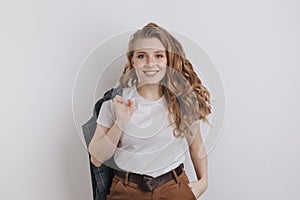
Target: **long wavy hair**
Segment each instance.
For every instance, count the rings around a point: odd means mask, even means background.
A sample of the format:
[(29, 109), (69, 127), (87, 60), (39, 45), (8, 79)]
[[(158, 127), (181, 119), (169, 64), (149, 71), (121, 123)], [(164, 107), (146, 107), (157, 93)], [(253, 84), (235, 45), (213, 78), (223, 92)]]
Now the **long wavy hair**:
[(160, 83), (160, 94), (165, 96), (168, 106), (168, 117), (171, 125), (175, 123), (175, 127), (173, 133), (174, 137), (183, 137), (187, 134), (193, 136), (192, 127), (191, 129), (192, 123), (200, 119), (209, 124), (210, 124), (206, 117), (207, 115), (211, 113), (210, 96), (209, 91), (205, 88), (195, 72), (191, 63), (186, 57), (182, 46), (179, 41), (163, 28), (154, 23), (149, 23), (140, 30), (138, 30), (130, 37), (128, 45), (127, 56), (128, 63), (125, 65), (122, 76), (119, 79), (119, 83), (123, 88), (131, 86), (137, 83), (138, 79), (131, 61), (135, 50), (135, 44), (139, 39), (152, 38), (154, 37), (160, 40), (166, 50), (167, 62), (167, 69), (166, 74)]

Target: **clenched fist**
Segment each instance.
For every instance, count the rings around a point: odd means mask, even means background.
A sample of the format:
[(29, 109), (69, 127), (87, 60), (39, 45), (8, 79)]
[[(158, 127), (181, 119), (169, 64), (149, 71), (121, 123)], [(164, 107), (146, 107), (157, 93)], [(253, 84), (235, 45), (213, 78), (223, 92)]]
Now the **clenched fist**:
[(132, 100), (130, 98), (126, 103), (126, 100), (122, 97), (118, 95), (116, 95), (113, 99), (114, 110), (116, 114), (116, 120), (117, 124), (120, 128), (124, 128), (130, 119), (135, 108)]

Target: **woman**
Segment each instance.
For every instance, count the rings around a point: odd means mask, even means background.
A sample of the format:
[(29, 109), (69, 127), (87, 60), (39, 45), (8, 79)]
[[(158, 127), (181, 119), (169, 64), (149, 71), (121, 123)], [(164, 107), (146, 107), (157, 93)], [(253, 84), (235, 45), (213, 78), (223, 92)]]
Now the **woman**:
[[(113, 156), (117, 167), (109, 193), (107, 196), (107, 200), (158, 199), (168, 199), (172, 200), (195, 199), (201, 196), (208, 186), (207, 161), (206, 153), (201, 136), (199, 124), (200, 120), (209, 123), (205, 116), (211, 113), (210, 95), (197, 76), (192, 65), (186, 57), (180, 42), (163, 28), (154, 23), (150, 23), (133, 34), (129, 41), (127, 55), (128, 62), (125, 66), (123, 73), (118, 82), (123, 89), (123, 96), (117, 96), (111, 100), (104, 102), (101, 108), (97, 121), (97, 128), (89, 146), (89, 152), (92, 157), (92, 161), (97, 167)], [(186, 139), (195, 171), (197, 175), (197, 181), (190, 182), (184, 169), (183, 163), (185, 159), (184, 139)]]

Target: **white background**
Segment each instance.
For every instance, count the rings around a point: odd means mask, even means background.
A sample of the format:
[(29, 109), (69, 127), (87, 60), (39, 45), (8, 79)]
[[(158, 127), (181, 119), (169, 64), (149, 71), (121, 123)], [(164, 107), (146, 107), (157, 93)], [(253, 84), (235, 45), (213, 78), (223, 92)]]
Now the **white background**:
[[(299, 126), (300, 99), (299, 62), (300, 29), (299, 2), (295, 0), (209, 1), (73, 1), (1, 1), (0, 9), (1, 35), (0, 39), (1, 71), (0, 87), (1, 91), (1, 131), (0, 200), (37, 200), (78, 200), (91, 199), (91, 191), (86, 150), (79, 139), (73, 119), (72, 110), (72, 92), (75, 78), (81, 64), (91, 50), (98, 44), (112, 35), (128, 30), (140, 28), (152, 21), (166, 28), (178, 31), (189, 36), (204, 46), (216, 65), (223, 80), (226, 92), (226, 119), (221, 138), (209, 156), (209, 187), (201, 199), (212, 200), (227, 199), (233, 200), (268, 199), (279, 200), (284, 199), (295, 200), (300, 199), (299, 180), (300, 161), (299, 157), (300, 145)], [(189, 174), (193, 177), (193, 173), (189, 167)]]

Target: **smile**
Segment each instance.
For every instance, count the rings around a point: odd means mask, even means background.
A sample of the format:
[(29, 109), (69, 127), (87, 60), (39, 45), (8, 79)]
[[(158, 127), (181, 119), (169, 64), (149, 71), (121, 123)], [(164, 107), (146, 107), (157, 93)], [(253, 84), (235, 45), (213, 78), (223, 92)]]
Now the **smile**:
[(146, 74), (148, 76), (152, 76), (156, 75), (159, 71), (143, 71), (145, 75)]

